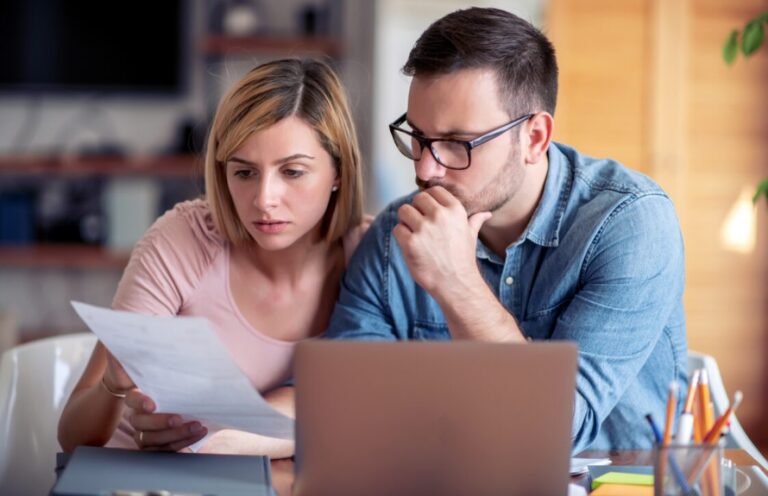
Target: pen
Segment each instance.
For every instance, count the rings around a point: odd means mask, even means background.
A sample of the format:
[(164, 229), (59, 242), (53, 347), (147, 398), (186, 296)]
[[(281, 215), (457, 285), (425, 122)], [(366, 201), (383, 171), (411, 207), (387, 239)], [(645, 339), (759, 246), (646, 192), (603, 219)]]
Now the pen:
[(675, 439), (678, 444), (688, 444), (692, 438), (694, 427), (694, 423), (693, 406), (695, 395), (699, 380), (700, 370), (696, 369), (691, 378), (688, 389), (683, 411), (678, 422), (678, 427)]
[[(668, 452), (669, 461), (673, 474), (679, 485), (685, 495), (689, 494), (691, 490), (689, 485), (684, 475), (676, 461), (670, 452)], [(663, 440), (661, 432), (655, 423), (651, 414), (647, 414), (645, 417), (650, 425), (653, 434), (660, 451), (666, 450), (662, 444)], [(659, 460), (660, 464), (664, 461), (663, 458)], [(663, 485), (663, 480), (659, 482)]]

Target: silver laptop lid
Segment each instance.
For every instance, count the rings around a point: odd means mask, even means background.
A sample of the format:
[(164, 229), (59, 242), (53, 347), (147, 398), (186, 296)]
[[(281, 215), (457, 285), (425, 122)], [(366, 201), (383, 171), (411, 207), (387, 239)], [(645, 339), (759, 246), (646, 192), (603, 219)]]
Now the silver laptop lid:
[(296, 395), (297, 437), (295, 494), (380, 495), (470, 494), (475, 495), (565, 495), (567, 491), (577, 355), (576, 345), (564, 342), (498, 344), (465, 341), (443, 342), (353, 342), (310, 340), (298, 344), (294, 364)]

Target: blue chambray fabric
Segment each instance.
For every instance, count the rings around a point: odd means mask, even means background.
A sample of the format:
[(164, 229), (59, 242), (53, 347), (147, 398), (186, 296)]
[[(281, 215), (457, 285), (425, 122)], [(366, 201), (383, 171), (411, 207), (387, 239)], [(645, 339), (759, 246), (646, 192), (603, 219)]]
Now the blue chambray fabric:
[[(568, 340), (579, 344), (579, 363), (572, 435), (572, 452), (588, 449), (649, 449), (653, 441), (644, 416), (651, 412), (658, 422), (664, 419), (669, 382), (676, 378), (684, 387), (687, 381), (687, 347), (683, 305), (684, 271), (683, 241), (672, 201), (654, 181), (611, 160), (590, 158), (565, 145), (552, 143), (548, 151), (549, 165), (543, 196), (525, 232), (499, 257), (478, 240), (476, 255), (481, 273), (504, 307), (517, 319), (524, 334), (534, 340)], [(413, 281), (392, 231), (397, 222), (397, 208), (414, 195), (393, 202), (379, 214), (353, 256), (344, 277), (339, 298), (325, 338), (352, 340), (448, 340), (452, 338), (439, 305)]]

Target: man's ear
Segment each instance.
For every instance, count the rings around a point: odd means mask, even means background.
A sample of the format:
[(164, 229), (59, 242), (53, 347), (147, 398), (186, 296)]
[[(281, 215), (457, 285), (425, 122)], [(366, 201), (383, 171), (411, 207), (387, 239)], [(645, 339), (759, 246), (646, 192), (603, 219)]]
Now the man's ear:
[(552, 138), (554, 127), (554, 120), (551, 114), (547, 112), (540, 112), (533, 115), (526, 124), (525, 129), (528, 139), (525, 147), (523, 151), (525, 163), (530, 164), (535, 164), (540, 162), (545, 157)]

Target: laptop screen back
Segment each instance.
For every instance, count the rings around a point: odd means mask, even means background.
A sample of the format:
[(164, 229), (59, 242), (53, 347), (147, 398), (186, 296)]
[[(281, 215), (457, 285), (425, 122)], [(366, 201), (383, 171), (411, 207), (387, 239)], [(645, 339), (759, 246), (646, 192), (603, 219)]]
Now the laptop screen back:
[(300, 342), (295, 355), (297, 438), (295, 494), (374, 495), (449, 494), (564, 495), (567, 491), (577, 355), (575, 344), (562, 342), (519, 344), (496, 344), (464, 341), (446, 342), (400, 342), (394, 343), (319, 341)]

